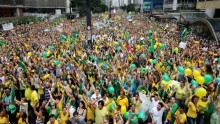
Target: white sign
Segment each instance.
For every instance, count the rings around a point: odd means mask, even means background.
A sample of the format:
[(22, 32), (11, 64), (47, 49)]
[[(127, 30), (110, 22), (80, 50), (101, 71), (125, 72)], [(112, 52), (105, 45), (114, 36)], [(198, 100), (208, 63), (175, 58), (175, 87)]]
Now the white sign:
[(186, 47), (186, 43), (182, 42), (180, 42), (179, 47), (185, 49)]
[(61, 9), (56, 9), (55, 11), (55, 15), (61, 15)]
[(7, 24), (2, 24), (3, 30), (5, 31), (12, 30), (14, 28), (13, 23), (5, 23)]

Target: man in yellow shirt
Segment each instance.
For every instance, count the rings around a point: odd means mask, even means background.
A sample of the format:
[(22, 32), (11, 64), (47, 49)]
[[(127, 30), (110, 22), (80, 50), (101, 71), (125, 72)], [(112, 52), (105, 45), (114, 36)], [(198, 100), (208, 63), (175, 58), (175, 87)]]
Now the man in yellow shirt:
[(58, 121), (55, 119), (53, 114), (51, 114), (50, 117), (49, 122), (48, 120), (47, 124), (58, 124)]
[(180, 104), (178, 109), (175, 113), (175, 120), (174, 124), (185, 124), (187, 118), (185, 113), (184, 110), (184, 105), (182, 104)]
[(108, 115), (108, 111), (107, 110), (104, 106), (104, 102), (105, 101), (101, 100), (98, 102), (98, 106), (96, 107), (95, 108), (95, 116), (96, 114), (95, 119), (95, 123), (98, 124), (102, 124), (104, 118)]
[(129, 103), (127, 97), (126, 97), (124, 92), (121, 92), (120, 97), (119, 95), (116, 102), (119, 106), (120, 105), (122, 106), (120, 107), (125, 106), (127, 110), (127, 107), (128, 109)]

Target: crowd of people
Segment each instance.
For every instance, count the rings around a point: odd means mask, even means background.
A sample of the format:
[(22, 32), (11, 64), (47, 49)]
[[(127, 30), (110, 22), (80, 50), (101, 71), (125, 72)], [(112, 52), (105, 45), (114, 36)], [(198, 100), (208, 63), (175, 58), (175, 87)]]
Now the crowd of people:
[(91, 30), (89, 31), (84, 18), (72, 20), (61, 18), (55, 20), (47, 19), (33, 23), (15, 26), (13, 30), (7, 31), (1, 31), (0, 41), (5, 43), (0, 45), (0, 124), (95, 124), (207, 124), (220, 124), (220, 90), (219, 86), (220, 80), (220, 50), (216, 41), (204, 39), (194, 36), (189, 29), (181, 31), (175, 21), (158, 22), (141, 14), (127, 13), (115, 13), (110, 20), (105, 13), (93, 16)]

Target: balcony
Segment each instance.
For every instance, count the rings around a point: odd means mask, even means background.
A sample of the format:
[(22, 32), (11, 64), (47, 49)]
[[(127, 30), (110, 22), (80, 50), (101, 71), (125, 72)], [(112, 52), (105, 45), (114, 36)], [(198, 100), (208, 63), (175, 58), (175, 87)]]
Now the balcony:
[(199, 2), (197, 4), (196, 8), (199, 9), (215, 9), (220, 8), (220, 0), (199, 0)]
[(0, 5), (9, 5), (13, 6), (18, 5), (23, 5), (24, 4), (24, 0), (0, 0)]

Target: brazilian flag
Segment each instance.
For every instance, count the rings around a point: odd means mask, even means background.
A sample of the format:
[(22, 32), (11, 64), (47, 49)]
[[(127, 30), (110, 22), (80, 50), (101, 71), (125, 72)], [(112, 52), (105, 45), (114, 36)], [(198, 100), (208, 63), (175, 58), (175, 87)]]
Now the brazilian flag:
[(102, 59), (98, 59), (98, 62), (99, 68), (100, 66), (102, 70), (111, 70), (111, 68), (110, 64), (109, 64), (103, 60)]
[(21, 68), (22, 68), (24, 73), (27, 73), (27, 69), (25, 64), (22, 60), (19, 64)]
[(15, 89), (13, 85), (12, 84), (10, 96), (11, 96), (11, 102), (8, 108), (9, 108), (9, 109), (11, 113), (15, 113), (16, 109), (14, 98), (15, 98)]
[(185, 27), (181, 35), (181, 40), (184, 41), (186, 40), (186, 36), (188, 33), (188, 29), (186, 28)]

